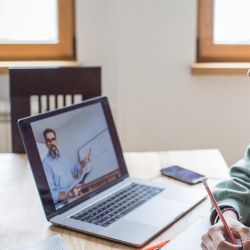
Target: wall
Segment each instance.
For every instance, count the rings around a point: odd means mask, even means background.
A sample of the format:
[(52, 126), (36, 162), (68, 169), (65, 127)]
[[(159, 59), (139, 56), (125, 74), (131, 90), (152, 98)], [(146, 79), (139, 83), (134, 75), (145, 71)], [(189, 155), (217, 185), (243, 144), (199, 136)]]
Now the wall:
[(9, 78), (7, 74), (0, 74), (0, 99), (1, 101), (8, 100), (9, 98), (9, 88), (8, 81), (9, 83)]
[[(247, 109), (250, 105), (250, 80), (242, 76), (191, 76), (190, 67), (195, 60), (196, 16), (196, 0), (105, 0), (76, 0), (77, 12), (77, 48), (78, 58), (83, 65), (101, 65), (103, 72), (102, 78), (103, 88), (103, 94), (107, 95), (110, 99), (122, 145), (125, 151), (166, 150), (204, 148), (219, 148), (226, 160), (230, 164), (242, 157), (243, 151), (250, 141), (248, 130), (250, 126), (250, 120)], [(0, 86), (6, 86), (6, 79), (0, 78)]]
[(183, 1), (176, 0), (77, 0), (77, 49), (79, 60), (85, 65), (101, 65), (103, 69), (103, 94), (109, 96), (115, 116), (118, 129), (124, 150), (129, 151), (186, 149), (201, 148), (219, 148), (229, 165), (242, 157), (245, 148), (250, 141), (248, 130), (250, 123), (247, 109), (250, 105), (250, 80), (242, 76), (191, 76), (190, 67), (195, 60), (196, 16), (196, 0)]
[(9, 88), (8, 81), (9, 83), (8, 75), (6, 74), (0, 74), (0, 152), (10, 152), (11, 148), (11, 144), (10, 139), (11, 141), (11, 135), (10, 128), (11, 130), (9, 119), (10, 121), (9, 114), (9, 101), (8, 103), (9, 95)]

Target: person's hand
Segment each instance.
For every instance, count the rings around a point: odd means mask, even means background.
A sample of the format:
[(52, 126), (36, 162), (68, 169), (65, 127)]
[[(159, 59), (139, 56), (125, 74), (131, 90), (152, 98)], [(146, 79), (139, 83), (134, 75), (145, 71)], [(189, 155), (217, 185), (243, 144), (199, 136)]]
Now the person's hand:
[(230, 243), (229, 237), (226, 232), (222, 223), (220, 222), (210, 227), (207, 233), (202, 236), (202, 242), (201, 244), (202, 250), (238, 250), (242, 249), (245, 250), (249, 250), (250, 248), (250, 229), (238, 221), (235, 217), (227, 217), (226, 220), (229, 226), (233, 233), (236, 237), (237, 238), (241, 240), (243, 247), (244, 248), (241, 248), (237, 245)]
[(72, 192), (73, 192), (75, 197), (79, 195), (82, 188), (82, 185), (80, 184), (76, 184), (73, 189)]
[(88, 164), (91, 160), (91, 156), (89, 155), (88, 155), (81, 161), (80, 162), (81, 166), (83, 167)]
[(67, 198), (70, 199), (75, 197), (79, 195), (82, 188), (82, 185), (80, 184), (76, 184), (67, 194)]

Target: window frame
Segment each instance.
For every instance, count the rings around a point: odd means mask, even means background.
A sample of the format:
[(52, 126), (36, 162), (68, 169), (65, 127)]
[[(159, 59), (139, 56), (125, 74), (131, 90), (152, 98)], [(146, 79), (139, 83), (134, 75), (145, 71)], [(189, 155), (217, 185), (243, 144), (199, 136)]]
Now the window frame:
[(69, 60), (75, 58), (75, 20), (74, 11), (75, 9), (74, 0), (58, 0), (58, 26), (59, 40), (57, 44), (0, 44), (0, 60), (37, 60)]
[(213, 0), (198, 0), (198, 29), (197, 34), (198, 32), (197, 47), (197, 61), (200, 62), (250, 62), (250, 45), (243, 45), (213, 44)]

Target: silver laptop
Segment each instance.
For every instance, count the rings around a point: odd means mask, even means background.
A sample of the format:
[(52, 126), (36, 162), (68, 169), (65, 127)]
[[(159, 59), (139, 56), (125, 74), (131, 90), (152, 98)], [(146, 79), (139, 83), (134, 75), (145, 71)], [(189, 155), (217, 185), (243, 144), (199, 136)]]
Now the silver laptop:
[(138, 247), (143, 245), (165, 228), (169, 226), (205, 198), (205, 192), (194, 190), (178, 186), (165, 185), (145, 180), (136, 179), (129, 176), (107, 98), (102, 96), (78, 104), (19, 120), (19, 127), (42, 203), (47, 218), (51, 223), (71, 229)]

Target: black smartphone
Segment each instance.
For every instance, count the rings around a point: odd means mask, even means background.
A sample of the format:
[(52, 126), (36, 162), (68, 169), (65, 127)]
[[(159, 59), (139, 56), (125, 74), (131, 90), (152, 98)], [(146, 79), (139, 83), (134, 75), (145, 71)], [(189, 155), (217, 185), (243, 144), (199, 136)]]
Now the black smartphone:
[(192, 185), (197, 183), (201, 182), (204, 177), (205, 179), (205, 176), (196, 172), (195, 172), (179, 166), (170, 166), (160, 170), (162, 174), (167, 176)]

